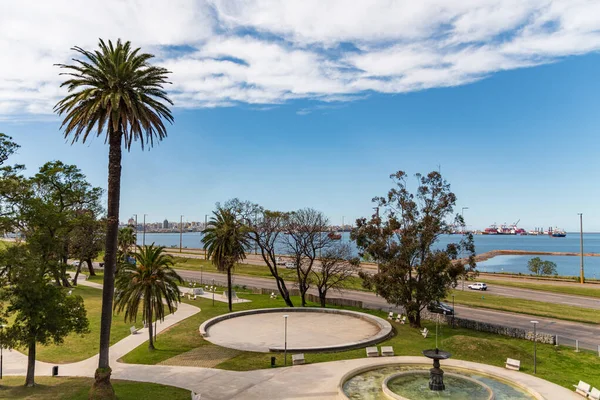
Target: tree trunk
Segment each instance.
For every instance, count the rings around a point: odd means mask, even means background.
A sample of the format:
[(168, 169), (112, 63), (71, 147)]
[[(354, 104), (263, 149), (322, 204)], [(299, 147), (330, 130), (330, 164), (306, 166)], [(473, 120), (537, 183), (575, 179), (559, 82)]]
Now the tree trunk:
[(231, 313), (232, 309), (232, 289), (231, 272), (231, 268), (233, 267), (228, 267), (227, 269), (227, 273), (228, 293), (228, 300), (229, 310)]
[(83, 262), (80, 260), (74, 277), (72, 281), (73, 286), (77, 286), (77, 283), (78, 277), (80, 273), (82, 265)]
[(326, 297), (327, 293), (326, 289), (324, 292), (321, 288), (318, 288), (318, 291), (320, 302), (321, 307), (325, 308), (326, 306)]
[(405, 308), (410, 326), (414, 328), (421, 328), (421, 318), (420, 311), (418, 306), (408, 305), (407, 305), (403, 308)]
[(306, 307), (306, 302), (305, 295), (307, 291), (306, 282), (306, 280), (300, 270), (300, 264), (298, 259), (295, 260), (297, 267), (296, 266), (297, 273), (298, 285), (301, 298), (301, 305), (302, 307)]
[(67, 277), (67, 265), (69, 265), (65, 262), (61, 262), (60, 265), (60, 276), (61, 282), (63, 287), (71, 287), (71, 285)]
[[(103, 372), (110, 368), (109, 363), (110, 331), (112, 319), (117, 246), (119, 215), (121, 168), (122, 146), (122, 132), (113, 132), (109, 129), (108, 194), (107, 229), (105, 251), (105, 259), (103, 283), (100, 335), (100, 342), (98, 372)], [(113, 387), (110, 383), (110, 376), (96, 379), (95, 386), (101, 385)], [(113, 389), (113, 396), (104, 398), (112, 399), (116, 399)], [(106, 389), (104, 393), (109, 393)]]
[(155, 348), (153, 338), (153, 327), (152, 316), (152, 312), (151, 299), (150, 301), (149, 310), (147, 313), (146, 320), (148, 324), (149, 340), (148, 349), (151, 350), (155, 350)]
[(28, 347), (28, 359), (27, 372), (25, 386), (28, 387), (33, 387), (35, 384), (35, 371), (36, 349), (36, 341), (35, 337), (32, 339), (30, 339)]
[(87, 260), (86, 258), (87, 267), (88, 265), (89, 276), (96, 276), (93, 266), (92, 260), (89, 257)]
[(277, 275), (276, 280), (276, 281), (278, 288), (279, 291), (287, 306), (291, 307), (295, 307), (294, 306), (290, 298), (290, 295), (288, 290), (283, 279)]

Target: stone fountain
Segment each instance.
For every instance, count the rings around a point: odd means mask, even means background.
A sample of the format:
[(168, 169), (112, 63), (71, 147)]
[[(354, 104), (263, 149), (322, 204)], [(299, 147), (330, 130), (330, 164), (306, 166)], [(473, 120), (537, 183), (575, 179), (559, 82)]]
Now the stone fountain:
[(435, 349), (422, 350), (423, 355), (428, 358), (433, 359), (433, 368), (430, 369), (430, 375), (429, 386), (430, 390), (435, 391), (441, 391), (445, 390), (445, 386), (443, 380), (444, 371), (440, 367), (440, 360), (447, 359), (451, 357), (451, 353), (441, 350), (436, 347)]

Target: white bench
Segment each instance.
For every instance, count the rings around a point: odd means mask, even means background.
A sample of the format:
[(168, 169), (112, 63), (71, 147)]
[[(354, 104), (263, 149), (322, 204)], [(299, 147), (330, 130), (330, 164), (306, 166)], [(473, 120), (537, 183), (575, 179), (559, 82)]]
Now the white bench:
[(572, 385), (576, 388), (575, 391), (578, 395), (579, 394), (585, 398), (587, 398), (587, 397), (590, 392), (591, 385), (586, 383), (582, 381), (579, 381), (578, 385)]
[(394, 314), (391, 310), (388, 315), (388, 320), (392, 320), (393, 318), (393, 314)]
[(366, 350), (367, 357), (378, 357), (379, 355), (378, 348), (376, 347), (367, 347)]
[(421, 332), (420, 330), (421, 335), (425, 338), (427, 338), (429, 333), (429, 330), (425, 327)]
[(137, 333), (138, 331), (138, 330), (135, 326), (131, 326), (133, 327), (130, 327), (130, 334), (132, 334), (132, 335)]
[(513, 359), (509, 358), (508, 357), (505, 364), (505, 368), (508, 369), (518, 371), (520, 370), (520, 360)]
[(300, 365), (305, 364), (305, 361), (304, 354), (293, 354), (292, 357), (292, 365)]
[(394, 356), (394, 351), (392, 346), (382, 346), (381, 349), (381, 355), (384, 356)]
[(591, 392), (589, 392), (588, 398), (594, 400), (600, 400), (600, 390), (596, 388), (592, 388)]
[(398, 313), (395, 319), (395, 322), (399, 323), (401, 319), (401, 315), (402, 314)]
[(196, 393), (192, 391), (191, 394), (191, 400), (201, 400), (201, 394)]

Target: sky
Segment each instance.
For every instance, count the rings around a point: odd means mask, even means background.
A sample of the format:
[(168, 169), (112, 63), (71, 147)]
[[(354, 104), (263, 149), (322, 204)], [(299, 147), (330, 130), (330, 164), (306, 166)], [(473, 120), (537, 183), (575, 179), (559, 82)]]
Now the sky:
[(32, 175), (44, 162), (56, 159), (79, 166), (93, 184), (106, 188), (108, 150), (102, 137), (74, 145), (63, 137), (53, 106), (65, 93), (56, 63), (71, 63), (73, 45), (94, 50), (99, 38), (127, 40), (156, 56), (152, 62), (172, 71), (167, 89), (174, 102), (175, 123), (168, 127), (168, 138), (149, 151), (135, 146), (124, 156), (120, 220), (147, 213), (147, 221), (177, 220), (200, 221), (214, 209), (214, 204), (235, 197), (254, 201), (270, 209), (291, 210), (310, 207), (323, 211), (334, 225), (372, 214), (372, 197), (383, 195), (393, 186), (388, 175), (401, 169), (411, 174), (440, 170), (457, 196), (456, 212), (463, 210), (468, 227), (480, 230), (493, 223), (516, 223), (525, 228), (557, 226), (573, 232), (579, 229), (578, 213), (584, 213), (584, 231), (600, 231), (599, 139), (600, 115), (600, 1), (499, 0), (417, 1), (348, 1), (51, 1), (0, 2), (0, 131), (10, 135), (22, 146), (11, 161), (25, 164)]

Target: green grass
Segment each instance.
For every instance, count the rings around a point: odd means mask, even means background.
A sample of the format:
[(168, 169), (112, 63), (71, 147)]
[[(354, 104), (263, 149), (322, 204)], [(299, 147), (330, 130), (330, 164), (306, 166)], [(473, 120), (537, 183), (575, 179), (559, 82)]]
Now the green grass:
[(600, 285), (580, 285), (582, 286), (553, 284), (536, 283), (525, 281), (522, 282), (518, 281), (510, 281), (493, 280), (487, 281), (489, 285), (493, 285), (513, 287), (535, 290), (557, 293), (600, 298)]
[[(455, 296), (455, 303), (472, 307), (499, 310), (560, 319), (570, 321), (589, 323), (600, 323), (600, 313), (595, 309), (544, 302), (488, 294), (484, 292), (476, 292), (456, 290), (452, 292)], [(452, 302), (450, 295), (447, 297), (446, 302)]]
[[(92, 378), (54, 377), (36, 377), (36, 386), (32, 388), (27, 388), (23, 386), (25, 378), (17, 376), (4, 377), (0, 383), (0, 398), (5, 399), (38, 400), (50, 399), (59, 400), (87, 400), (89, 390), (93, 382)], [(191, 391), (174, 387), (151, 383), (116, 380), (111, 380), (116, 393), (119, 400), (162, 400), (166, 399), (173, 400), (189, 400)]]
[[(90, 326), (90, 333), (83, 335), (72, 334), (66, 337), (64, 343), (60, 345), (37, 346), (37, 360), (54, 363), (69, 363), (83, 360), (93, 356), (98, 353), (99, 349), (100, 319), (101, 309), (101, 298), (102, 290), (80, 285), (73, 289), (73, 293), (83, 297)], [(111, 334), (111, 345), (116, 343), (130, 334), (129, 329), (134, 323), (124, 323), (123, 313), (119, 315), (113, 315)], [(140, 313), (136, 326), (140, 327), (143, 319)], [(26, 353), (26, 348), (20, 350)]]
[[(533, 342), (459, 328), (453, 329), (444, 325), (440, 329), (439, 341), (440, 347), (451, 352), (454, 358), (494, 365), (503, 367), (507, 357), (520, 359), (523, 372), (532, 374), (533, 368)], [(149, 351), (146, 346), (142, 345), (123, 357), (121, 361), (129, 363), (156, 364), (175, 356), (197, 348), (219, 347), (202, 338), (198, 331), (199, 325), (207, 319), (227, 312), (227, 304), (217, 302), (213, 308), (210, 300), (200, 299), (190, 303), (201, 307), (203, 311), (175, 325), (158, 336), (157, 350)], [(581, 379), (595, 386), (600, 386), (600, 376), (596, 372), (598, 359), (597, 354), (584, 351), (576, 354), (572, 349), (538, 344), (537, 352), (538, 356), (537, 376), (568, 388), (575, 384)], [(393, 323), (396, 332), (395, 336), (379, 344), (393, 346), (397, 355), (415, 356), (420, 355), (423, 349), (435, 347), (435, 334), (426, 339), (422, 337), (418, 329), (411, 328), (407, 325)], [(276, 357), (278, 366), (283, 365), (283, 354), (241, 352), (240, 354), (220, 363), (216, 368), (241, 371), (269, 368), (271, 355)], [(306, 363), (315, 363), (350, 359), (365, 358), (364, 349), (327, 353), (305, 353)], [(284, 307), (283, 300), (270, 300), (267, 295), (244, 294), (240, 297), (250, 298), (252, 303), (234, 304), (234, 311), (255, 308)], [(385, 318), (387, 313), (373, 310), (357, 310)], [(434, 333), (435, 327), (434, 323), (425, 322), (424, 326)]]

